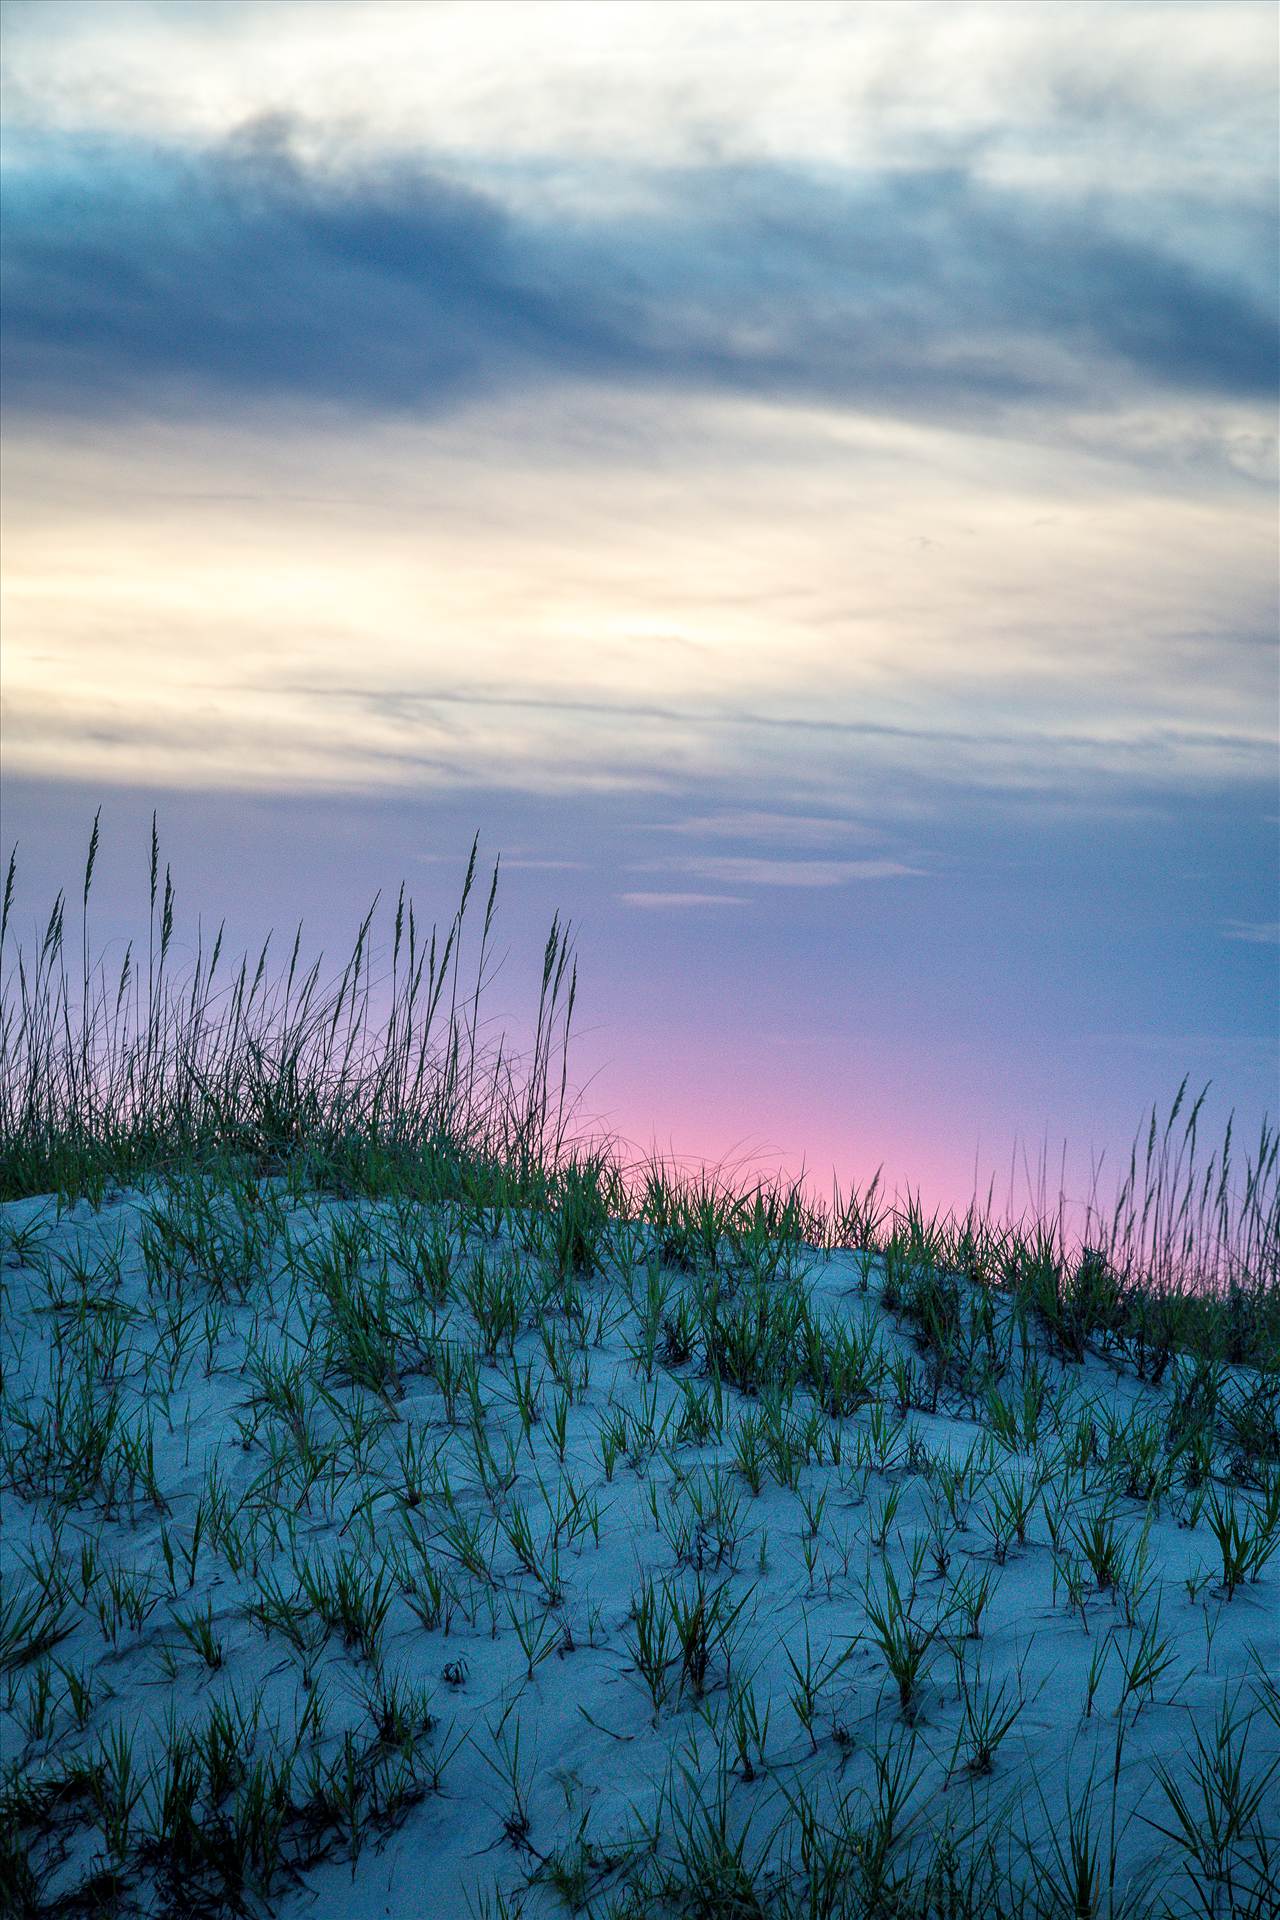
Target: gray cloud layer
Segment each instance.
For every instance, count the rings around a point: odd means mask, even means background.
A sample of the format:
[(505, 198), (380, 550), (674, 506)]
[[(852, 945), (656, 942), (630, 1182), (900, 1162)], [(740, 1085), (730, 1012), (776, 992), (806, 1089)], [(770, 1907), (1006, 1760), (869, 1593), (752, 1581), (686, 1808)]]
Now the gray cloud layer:
[(493, 194), (404, 163), (322, 178), (295, 163), (287, 121), (267, 119), (204, 154), (59, 143), (11, 171), (4, 228), (6, 394), (17, 411), (215, 407), (274, 399), (428, 415), (490, 393), (577, 379), (848, 405), (907, 416), (990, 421), (1022, 403), (1127, 402), (1148, 391), (1249, 399), (1271, 394), (1276, 378), (1274, 231), (1267, 209), (1222, 209), (1212, 271), (1198, 261), (1195, 229), (1154, 208), (1151, 240), (1109, 229), (1098, 213), (984, 185), (960, 169), (822, 179), (767, 166), (712, 166), (659, 179), (654, 211), (596, 223), (514, 215)]

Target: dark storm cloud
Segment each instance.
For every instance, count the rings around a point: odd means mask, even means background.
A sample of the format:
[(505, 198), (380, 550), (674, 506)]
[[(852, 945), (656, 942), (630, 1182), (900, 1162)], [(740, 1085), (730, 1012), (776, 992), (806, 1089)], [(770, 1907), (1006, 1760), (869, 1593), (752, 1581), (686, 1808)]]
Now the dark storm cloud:
[(339, 177), (309, 173), (293, 160), (288, 123), (267, 117), (208, 154), (60, 146), (11, 169), (4, 226), (6, 394), (21, 412), (233, 405), (275, 398), (427, 414), (497, 390), (577, 379), (827, 402), (954, 419), (987, 419), (1019, 404), (1131, 398), (1151, 388), (1239, 398), (1271, 393), (1277, 368), (1270, 223), (1259, 214), (1225, 213), (1240, 269), (1207, 273), (1173, 232), (1157, 244), (1107, 231), (1098, 219), (981, 185), (961, 170), (866, 175), (851, 185), (763, 167), (711, 167), (656, 179), (658, 212), (595, 221), (513, 214), (491, 194), (403, 164)]

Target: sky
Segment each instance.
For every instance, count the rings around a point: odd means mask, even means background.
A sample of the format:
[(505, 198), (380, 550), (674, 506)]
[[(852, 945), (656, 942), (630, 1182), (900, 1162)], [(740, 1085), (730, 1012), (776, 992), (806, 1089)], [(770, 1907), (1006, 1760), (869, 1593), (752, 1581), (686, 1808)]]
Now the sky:
[(576, 928), (583, 1114), (637, 1148), (850, 1181), (875, 1171), (946, 1206), (1068, 1147), (1074, 1191), (1188, 1075), (1251, 1126), (1276, 1102), (1280, 807), (1277, 791), (1277, 15), (1269, 0), (788, 1), (272, 0), (23, 0), (3, 6), (4, 842), (19, 841), (20, 907), (32, 926), (79, 871), (92, 814), (102, 806), (98, 936), (123, 942), (145, 911), (146, 837), (156, 809), (185, 937), (223, 913), (247, 944), (273, 924), (341, 949), (374, 891), (406, 880), (424, 912), (448, 916), (473, 835), (503, 860), (504, 994), (515, 1017), (553, 910)]

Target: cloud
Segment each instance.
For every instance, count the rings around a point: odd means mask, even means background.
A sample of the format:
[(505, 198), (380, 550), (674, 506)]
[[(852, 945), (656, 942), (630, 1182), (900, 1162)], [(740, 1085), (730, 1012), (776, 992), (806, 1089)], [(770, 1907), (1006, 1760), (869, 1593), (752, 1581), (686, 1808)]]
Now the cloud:
[(730, 31), (721, 0), (682, 0), (681, 6), (611, 4), (605, 31), (596, 6), (562, 6), (549, 34), (546, 11), (521, 0), (491, 0), (483, 7), (374, 0), (38, 0), (6, 7), (6, 122), (205, 141), (287, 99), (321, 151), (421, 150), (428, 139), (477, 167), (518, 165), (524, 190), (594, 204), (647, 167), (767, 159), (865, 171), (888, 165), (914, 168), (962, 159), (997, 179), (1038, 182), (1050, 191), (1135, 199), (1153, 186), (1189, 194), (1207, 183), (1255, 183), (1274, 150), (1274, 19), (1258, 0), (1178, 0), (1174, 32), (1167, 0), (1061, 0), (1014, 8), (1005, 0), (912, 0), (910, 5), (850, 6), (846, 0), (735, 0)]
[(1112, 769), (1132, 778), (1148, 767), (1160, 773), (1220, 755), (1219, 767), (1237, 765), (1252, 775), (1271, 750), (1271, 735), (1261, 728), (1233, 730), (1193, 722), (1183, 725), (1148, 720), (1144, 710), (1131, 724), (1122, 724), (1108, 712), (1091, 731), (1073, 731), (1053, 720), (1024, 726), (991, 724), (984, 730), (924, 722), (912, 725), (830, 713), (765, 711), (754, 708), (711, 708), (698, 705), (449, 687), (359, 687), (336, 680), (324, 685), (293, 680), (273, 683), (273, 690), (363, 709), (416, 726), (435, 709), (509, 712), (556, 717), (584, 716), (617, 723), (627, 739), (649, 722), (673, 734), (686, 731), (707, 739), (720, 731), (803, 737), (865, 747), (915, 743), (931, 749), (931, 773), (944, 778), (950, 765), (962, 767), (966, 781), (982, 785), (984, 761), (993, 785), (1007, 780), (1015, 770), (1021, 781), (1036, 781), (1036, 768), (1049, 758), (1060, 764), (1071, 761), (1100, 775)]
[(702, 907), (739, 906), (749, 904), (745, 897), (700, 892), (665, 891), (626, 891), (617, 896), (622, 903), (634, 907), (653, 910)]
[(659, 824), (654, 830), (690, 837), (735, 839), (805, 847), (823, 847), (849, 840), (863, 842), (881, 837), (862, 823), (836, 817), (807, 816), (766, 811), (741, 809), (691, 817), (677, 822)]
[(560, 871), (581, 870), (588, 864), (580, 859), (517, 857), (503, 855), (503, 865), (510, 870), (535, 870)]
[(98, 407), (159, 407), (231, 397), (244, 401), (306, 399), (340, 406), (432, 409), (513, 373), (516, 361), (555, 363), (569, 373), (603, 366), (607, 342), (589, 317), (522, 279), (501, 209), (484, 195), (422, 170), (340, 183), (313, 181), (294, 162), (282, 127), (273, 121), (246, 129), (214, 157), (112, 151), (90, 172), (81, 153), (47, 168), (18, 171), (7, 264), (14, 296), (6, 327), (6, 361), (16, 404), (74, 405), (93, 412), (92, 385), (101, 382)]
[(809, 888), (826, 888), (854, 882), (904, 877), (923, 877), (922, 870), (893, 860), (782, 860), (748, 856), (736, 857), (696, 857), (675, 864), (677, 870), (728, 885), (758, 885)]
[(956, 167), (825, 177), (777, 164), (711, 164), (653, 175), (649, 210), (571, 217), (519, 211), (442, 160), (385, 160), (336, 171), (302, 164), (290, 120), (261, 115), (206, 152), (62, 139), (28, 142), (8, 174), (4, 230), (6, 390), (16, 411), (173, 411), (282, 403), (430, 416), (483, 396), (582, 381), (842, 405), (915, 418), (999, 422), (1022, 407), (1137, 400), (1152, 390), (1255, 399), (1272, 394), (1277, 370), (1270, 220), (1245, 208), (1221, 210), (1220, 264), (1203, 265), (1173, 222), (1151, 238), (1105, 229), (1095, 214), (1022, 189), (995, 187)]
[(1255, 944), (1280, 944), (1280, 923), (1229, 919), (1223, 924), (1222, 933), (1224, 938)]

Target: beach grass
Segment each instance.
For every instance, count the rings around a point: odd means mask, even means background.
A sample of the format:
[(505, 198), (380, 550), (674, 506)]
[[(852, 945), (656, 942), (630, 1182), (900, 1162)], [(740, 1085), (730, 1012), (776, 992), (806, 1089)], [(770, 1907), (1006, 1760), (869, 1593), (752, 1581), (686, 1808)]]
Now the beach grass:
[(371, 908), (341, 969), (272, 943), (229, 965), (220, 936), (175, 967), (176, 894), (152, 827), (146, 937), (108, 973), (92, 951), (96, 821), (81, 881), (25, 947), (16, 938), (11, 861), (0, 938), (0, 1307), (0, 1905), (16, 1914), (455, 1914), (727, 1917), (1273, 1915), (1280, 1905), (1280, 1183), (1275, 1132), (1205, 1144), (1203, 1096), (1149, 1119), (1107, 1204), (935, 1213), (873, 1179), (834, 1193), (632, 1158), (578, 1124), (570, 1071), (576, 981), (569, 929), (553, 922), (520, 1046), (486, 1020), (499, 882), (470, 855), (459, 905), (442, 929), (424, 928), (402, 892), (383, 932)]

